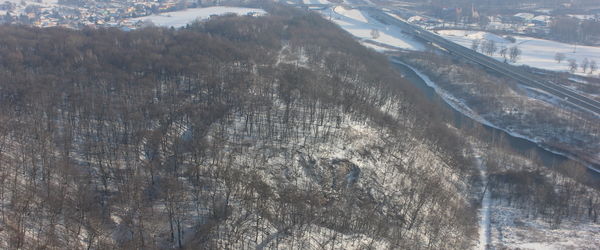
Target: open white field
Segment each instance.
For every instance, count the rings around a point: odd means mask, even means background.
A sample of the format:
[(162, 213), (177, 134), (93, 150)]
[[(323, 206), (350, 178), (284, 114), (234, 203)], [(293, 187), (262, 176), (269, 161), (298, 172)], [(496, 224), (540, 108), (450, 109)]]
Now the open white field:
[(356, 37), (368, 47), (370, 47), (380, 51), (389, 49), (382, 46), (376, 46), (364, 42), (368, 41), (383, 45), (392, 48), (414, 50), (423, 50), (424, 46), (408, 35), (401, 32), (402, 30), (397, 27), (383, 24), (372, 18), (362, 11), (357, 9), (347, 9), (341, 6), (326, 9), (321, 12), (324, 17), (329, 19)]
[(332, 4), (329, 1), (325, 0), (303, 0), (302, 2), (305, 4)]
[(162, 13), (157, 15), (153, 15), (129, 19), (132, 22), (151, 20), (156, 26), (172, 27), (177, 28), (182, 27), (196, 20), (204, 20), (213, 15), (223, 15), (232, 13), (239, 15), (246, 15), (252, 13), (262, 15), (266, 13), (265, 11), (261, 9), (237, 7), (217, 6), (218, 7), (196, 8), (188, 9), (180, 11), (168, 12)]
[[(513, 43), (499, 36), (491, 33), (480, 31), (452, 30), (441, 30), (437, 33), (446, 38), (470, 49), (473, 40), (494, 40), (498, 48), (505, 47), (509, 48), (515, 46), (522, 50), (522, 54), (516, 63), (518, 65), (527, 65), (533, 67), (549, 70), (558, 71), (569, 71), (569, 66), (568, 59), (575, 59), (580, 66), (586, 57), (589, 61), (594, 60), (600, 66), (600, 47), (586, 46), (580, 46), (547, 40), (521, 36), (514, 36), (517, 42)], [(559, 64), (554, 58), (556, 53), (562, 53), (567, 57)], [(589, 75), (589, 68), (587, 73), (583, 73), (580, 67), (575, 73), (581, 75)], [(504, 60), (498, 52), (493, 57), (499, 60)], [(596, 70), (593, 75), (598, 76), (599, 70)]]
[(38, 2), (39, 1), (31, 0), (23, 0), (25, 1), (19, 0), (2, 0), (0, 3), (10, 2), (19, 5), (21, 5), (22, 2), (24, 2), (27, 4), (48, 5), (46, 4), (57, 4), (58, 2), (58, 0), (42, 0)]

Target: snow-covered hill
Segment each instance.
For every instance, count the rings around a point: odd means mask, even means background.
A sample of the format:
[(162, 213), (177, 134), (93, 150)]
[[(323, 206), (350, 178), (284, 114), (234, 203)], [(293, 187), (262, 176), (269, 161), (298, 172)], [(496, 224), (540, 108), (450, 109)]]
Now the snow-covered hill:
[[(286, 9), (274, 10), (264, 17), (224, 17), (193, 25), (184, 30), (149, 28), (127, 32), (116, 29), (91, 29), (83, 31), (60, 29), (37, 29), (18, 26), (0, 26), (0, 67), (1, 79), (8, 79), (2, 87), (0, 130), (0, 215), (0, 249), (166, 249), (175, 248), (228, 249), (465, 249), (475, 244), (476, 232), (475, 209), (469, 198), (473, 168), (460, 135), (443, 120), (442, 110), (420, 97), (417, 90), (390, 66), (386, 58), (359, 45), (352, 36), (315, 14)], [(52, 44), (63, 46), (60, 54)]]

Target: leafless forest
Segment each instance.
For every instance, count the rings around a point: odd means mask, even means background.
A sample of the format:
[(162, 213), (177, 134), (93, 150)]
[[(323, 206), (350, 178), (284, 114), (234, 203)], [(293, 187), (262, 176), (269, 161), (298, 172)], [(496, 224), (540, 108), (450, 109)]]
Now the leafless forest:
[[(502, 128), (509, 128), (515, 132), (533, 138), (538, 138), (539, 142), (549, 148), (572, 154), (583, 160), (597, 164), (600, 160), (597, 153), (600, 148), (600, 119), (587, 112), (570, 108), (561, 100), (554, 99), (546, 94), (521, 87), (513, 80), (490, 74), (480, 67), (458, 60), (428, 52), (409, 52), (403, 58), (422, 70), (444, 89), (456, 95), (484, 119)], [(561, 105), (568, 108), (558, 110), (555, 105)]]
[[(549, 148), (564, 150), (592, 162), (598, 159), (593, 157), (598, 151), (598, 138), (600, 131), (597, 118), (579, 110), (568, 109), (557, 112), (555, 105), (528, 96), (536, 96), (527, 92), (515, 82), (486, 72), (480, 67), (431, 52), (409, 52), (400, 57), (424, 72), (443, 89), (452, 93), (486, 121), (501, 127), (507, 127), (517, 133), (535, 138), (543, 138), (539, 142)], [(506, 139), (475, 126), (474, 131), (465, 128), (464, 134), (476, 137), (484, 148), (486, 163), (490, 179), (489, 190), (495, 199), (500, 200), (510, 206), (523, 210), (526, 215), (532, 218), (540, 218), (558, 228), (564, 220), (598, 223), (600, 210), (600, 189), (597, 178), (591, 177), (585, 166), (569, 161), (559, 164), (544, 163), (535, 153), (524, 155), (517, 152), (507, 144)]]
[(192, 249), (304, 248), (465, 248), (473, 243), (476, 212), (468, 197), (474, 167), (465, 156), (463, 140), (443, 122), (443, 111), (422, 98), (420, 93), (390, 68), (386, 58), (359, 45), (350, 36), (317, 15), (272, 6), (269, 16), (259, 18), (226, 16), (177, 30), (151, 27), (129, 32), (112, 29), (85, 30), (41, 29), (16, 26), (0, 26), (0, 248), (21, 249), (141, 249), (183, 248)]
[[(586, 185), (579, 165), (568, 163), (561, 169), (544, 169), (541, 165), (527, 164), (479, 127), (454, 128), (448, 111), (428, 99), (389, 65), (388, 58), (360, 45), (352, 36), (316, 14), (279, 6), (263, 6), (270, 14), (260, 17), (221, 16), (176, 29), (149, 27), (127, 32), (116, 29), (43, 29), (10, 25), (0, 26), (0, 249), (466, 249), (476, 244), (480, 177), (473, 155), (473, 145), (485, 148), (490, 180), (489, 193), (559, 226), (563, 220), (599, 221), (600, 203), (597, 187)], [(503, 115), (518, 122), (534, 120), (555, 132), (552, 121), (566, 126), (558, 133), (578, 139), (585, 133), (598, 135), (598, 126), (579, 113), (558, 113), (559, 119), (548, 121), (543, 105), (533, 106), (518, 97), (512, 105), (486, 96), (475, 96), (467, 102), (480, 103), (482, 113), (493, 110), (510, 110)], [(481, 81), (478, 92), (514, 93), (514, 84), (499, 85), (465, 64), (463, 70), (440, 67), (436, 69), (461, 79)], [(427, 66), (456, 64), (426, 51), (406, 56), (407, 62), (430, 61)], [(476, 92), (468, 87), (454, 86), (464, 93)], [(522, 116), (523, 112), (533, 113), (533, 118)]]

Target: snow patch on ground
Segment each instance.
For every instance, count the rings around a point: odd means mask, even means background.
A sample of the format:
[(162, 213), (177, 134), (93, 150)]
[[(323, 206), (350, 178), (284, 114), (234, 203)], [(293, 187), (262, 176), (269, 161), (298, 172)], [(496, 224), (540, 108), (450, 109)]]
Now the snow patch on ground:
[(140, 21), (145, 21), (149, 20), (157, 26), (171, 27), (178, 28), (197, 20), (205, 20), (209, 18), (213, 15), (224, 15), (232, 13), (238, 15), (248, 15), (250, 14), (263, 15), (267, 12), (261, 9), (237, 7), (217, 6), (216, 7), (198, 8), (188, 9), (180, 11), (168, 12), (148, 16), (129, 19), (133, 23)]
[(367, 42), (363, 42), (365, 41), (361, 42), (362, 45), (368, 48), (370, 48), (376, 51), (381, 53), (387, 51), (391, 50), (388, 48), (377, 45)]
[[(517, 42), (513, 43), (503, 38), (488, 32), (479, 31), (457, 30), (440, 30), (436, 33), (447, 39), (471, 49), (472, 41), (486, 39), (495, 41), (499, 51), (503, 47), (509, 48), (515, 46), (522, 50), (522, 54), (515, 65), (525, 65), (542, 69), (548, 70), (565, 72), (569, 70), (569, 64), (568, 59), (575, 59), (580, 66), (586, 57), (589, 61), (594, 60), (600, 64), (600, 47), (590, 46), (582, 46), (535, 38), (522, 36), (514, 36)], [(559, 64), (554, 58), (557, 53), (562, 53), (567, 57)], [(497, 51), (493, 57), (503, 62), (504, 60)], [(583, 73), (579, 68), (574, 74), (583, 75), (588, 75), (588, 73)], [(595, 71), (594, 75), (597, 75), (599, 71)]]
[(24, 0), (4, 0), (0, 2), (3, 3), (8, 2), (19, 5), (23, 2), (27, 4), (25, 5), (33, 4), (45, 6), (46, 5), (53, 5), (58, 4), (58, 0), (42, 0), (38, 2), (33, 0), (29, 1), (29, 0), (22, 1)]
[[(476, 40), (480, 40), (484, 39), (490, 41), (494, 41), (497, 43), (505, 44), (510, 42), (502, 37), (491, 33), (480, 31), (473, 31), (472, 33), (470, 32), (465, 32), (464, 34), (460, 34), (460, 36), (464, 36), (469, 38), (469, 41)], [(439, 33), (443, 35), (446, 33), (454, 34), (452, 33), (455, 31), (445, 32), (447, 30), (443, 30)]]
[(569, 77), (571, 78), (567, 78), (570, 80), (578, 83), (586, 84), (589, 82), (585, 80), (577, 77)]
[(568, 222), (562, 223), (558, 229), (554, 228), (546, 222), (538, 218), (529, 218), (520, 210), (505, 205), (503, 201), (494, 199), (492, 203), (492, 226), (491, 230), (493, 246), (500, 249), (506, 248), (511, 249), (596, 249), (600, 244), (600, 229), (600, 225), (591, 223), (578, 223)]
[(323, 4), (327, 5), (328, 4), (332, 4), (329, 1), (325, 0), (303, 0), (303, 3), (306, 4)]
[(488, 181), (487, 170), (485, 164), (482, 160), (480, 156), (476, 158), (482, 181), (482, 191), (483, 195), (481, 203), (481, 207), (479, 210), (480, 217), (479, 240), (477, 247), (479, 249), (486, 250), (491, 242), (490, 237), (490, 216), (491, 198), (491, 194), (488, 189)]
[[(363, 41), (371, 41), (377, 44), (386, 45), (384, 46), (377, 45), (376, 50), (383, 51), (396, 49), (419, 50), (424, 50), (424, 46), (415, 40), (409, 35), (402, 33), (402, 30), (396, 26), (383, 24), (371, 17), (364, 11), (357, 9), (349, 9), (342, 6), (338, 6), (326, 9), (321, 11), (321, 13), (324, 17), (329, 19), (354, 36)], [(366, 46), (374, 48), (371, 44)]]

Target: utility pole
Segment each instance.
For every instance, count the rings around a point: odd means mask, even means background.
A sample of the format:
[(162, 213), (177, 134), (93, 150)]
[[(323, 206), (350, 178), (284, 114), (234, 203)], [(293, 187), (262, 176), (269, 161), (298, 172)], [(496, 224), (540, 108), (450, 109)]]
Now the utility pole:
[(581, 23), (580, 21), (577, 25), (576, 32), (576, 38), (575, 40), (573, 53), (576, 53), (577, 43), (578, 41), (581, 37)]

